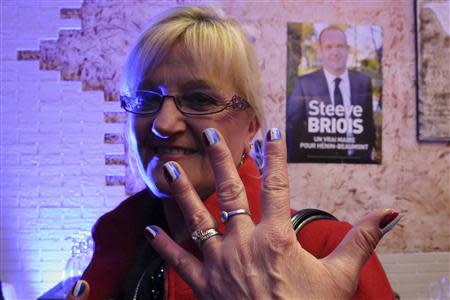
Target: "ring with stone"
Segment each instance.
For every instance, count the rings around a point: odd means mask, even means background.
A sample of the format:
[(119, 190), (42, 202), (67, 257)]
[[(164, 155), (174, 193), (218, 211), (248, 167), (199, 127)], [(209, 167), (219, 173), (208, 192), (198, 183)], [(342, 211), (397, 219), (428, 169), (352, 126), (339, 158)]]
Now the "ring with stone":
[(220, 214), (220, 218), (222, 222), (222, 223), (226, 224), (231, 217), (242, 214), (246, 215), (251, 216), (251, 215), (248, 210), (244, 209), (236, 209), (238, 210), (233, 210), (228, 212), (224, 211), (223, 210)]
[(216, 228), (211, 228), (204, 231), (200, 230), (195, 230), (192, 234), (192, 236), (191, 236), (194, 241), (198, 243), (198, 245), (202, 245), (202, 243), (214, 236), (218, 235), (222, 235), (221, 234)]

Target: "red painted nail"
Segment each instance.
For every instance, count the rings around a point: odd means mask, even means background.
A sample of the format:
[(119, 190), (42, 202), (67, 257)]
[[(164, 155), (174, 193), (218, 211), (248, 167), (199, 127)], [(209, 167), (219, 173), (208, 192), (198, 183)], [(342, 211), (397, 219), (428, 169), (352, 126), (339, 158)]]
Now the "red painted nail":
[(382, 229), (384, 228), (396, 218), (399, 214), (398, 212), (392, 211), (381, 220), (379, 224), (379, 228)]

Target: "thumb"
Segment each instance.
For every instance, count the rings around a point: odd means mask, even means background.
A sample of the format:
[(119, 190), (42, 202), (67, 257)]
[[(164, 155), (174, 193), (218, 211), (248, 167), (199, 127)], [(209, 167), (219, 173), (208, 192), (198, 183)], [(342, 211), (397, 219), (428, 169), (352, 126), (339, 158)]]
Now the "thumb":
[(74, 285), (67, 296), (66, 300), (87, 300), (89, 296), (90, 291), (90, 287), (88, 283), (86, 281), (82, 280), (78, 280)]
[(340, 265), (345, 265), (347, 270), (354, 274), (358, 274), (361, 269), (372, 254), (382, 237), (390, 231), (400, 220), (404, 216), (391, 209), (383, 209), (371, 213), (360, 219), (346, 235), (344, 239), (330, 255), (330, 256), (326, 258)]

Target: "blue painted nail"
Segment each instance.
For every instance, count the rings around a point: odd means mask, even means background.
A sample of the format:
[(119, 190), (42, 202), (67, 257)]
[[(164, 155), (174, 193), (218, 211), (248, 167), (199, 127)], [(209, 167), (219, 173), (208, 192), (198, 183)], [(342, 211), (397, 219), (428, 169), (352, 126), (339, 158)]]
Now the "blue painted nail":
[(72, 295), (76, 297), (77, 297), (81, 296), (84, 292), (86, 288), (85, 284), (82, 280), (78, 280), (75, 285), (72, 291)]
[(181, 176), (180, 172), (176, 166), (173, 162), (166, 162), (162, 167), (164, 175), (167, 181), (170, 183), (174, 181), (180, 177)]
[(209, 146), (211, 146), (215, 144), (219, 141), (219, 137), (215, 129), (213, 128), (206, 128), (202, 133), (203, 138), (205, 143)]
[(144, 232), (147, 238), (147, 239), (152, 240), (157, 236), (158, 232), (158, 231), (157, 227), (150, 225), (145, 228)]
[(279, 141), (281, 138), (281, 133), (279, 129), (277, 128), (272, 128), (267, 132), (266, 137), (267, 141)]

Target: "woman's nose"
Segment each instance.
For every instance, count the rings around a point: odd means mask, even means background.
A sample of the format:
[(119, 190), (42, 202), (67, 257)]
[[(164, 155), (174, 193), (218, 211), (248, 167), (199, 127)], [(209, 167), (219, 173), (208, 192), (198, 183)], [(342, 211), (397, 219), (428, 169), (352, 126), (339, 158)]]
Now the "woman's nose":
[(166, 97), (163, 102), (161, 107), (159, 111), (154, 118), (152, 125), (152, 133), (161, 138), (165, 139), (175, 135), (176, 134), (182, 132), (186, 129), (186, 126), (183, 115), (178, 109), (173, 98), (169, 97)]

